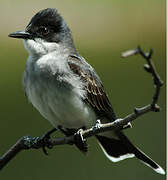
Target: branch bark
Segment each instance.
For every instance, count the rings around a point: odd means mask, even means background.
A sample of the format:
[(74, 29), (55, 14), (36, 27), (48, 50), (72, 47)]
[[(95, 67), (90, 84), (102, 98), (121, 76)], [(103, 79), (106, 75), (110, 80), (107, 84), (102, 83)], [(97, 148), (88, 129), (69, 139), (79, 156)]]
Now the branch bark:
[[(82, 132), (83, 138), (88, 138), (102, 132), (109, 131), (116, 129), (124, 129), (125, 126), (130, 122), (136, 119), (140, 116), (151, 111), (156, 112), (160, 111), (160, 107), (155, 103), (157, 103), (160, 92), (161, 87), (163, 84), (163, 82), (157, 72), (154, 65), (151, 60), (152, 54), (153, 54), (153, 50), (151, 49), (149, 53), (144, 53), (140, 47), (136, 49), (127, 51), (123, 53), (122, 52), (122, 57), (128, 57), (130, 56), (139, 54), (140, 55), (146, 60), (147, 64), (144, 65), (144, 69), (149, 73), (152, 75), (155, 88), (155, 92), (152, 99), (152, 102), (146, 106), (139, 108), (134, 108), (134, 112), (128, 115), (122, 119), (118, 119), (113, 122), (105, 124), (100, 124), (100, 127), (96, 127), (96, 126), (89, 129), (87, 129)], [(38, 149), (46, 147), (50, 148), (57, 145), (70, 144), (74, 144), (75, 141), (74, 136), (55, 138), (56, 139), (50, 138), (46, 143), (42, 141), (40, 137), (37, 137), (25, 136), (18, 140), (5, 154), (0, 157), (0, 170), (8, 164), (10, 160), (12, 160), (17, 154), (23, 150), (34, 149)], [(48, 145), (49, 142), (49, 147)]]

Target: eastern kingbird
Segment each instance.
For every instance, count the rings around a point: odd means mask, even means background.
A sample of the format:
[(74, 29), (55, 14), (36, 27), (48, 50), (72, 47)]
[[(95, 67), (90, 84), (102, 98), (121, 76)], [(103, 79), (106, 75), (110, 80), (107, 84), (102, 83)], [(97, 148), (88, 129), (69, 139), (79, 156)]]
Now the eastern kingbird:
[[(67, 135), (71, 135), (75, 133), (80, 129), (89, 128), (95, 124), (98, 119), (103, 123), (111, 122), (117, 119), (111, 104), (105, 91), (102, 83), (99, 77), (95, 71), (77, 51), (74, 45), (72, 35), (70, 30), (63, 18), (56, 9), (48, 8), (38, 12), (31, 20), (24, 31), (19, 31), (9, 34), (9, 37), (22, 39), (26, 50), (30, 53), (26, 65), (23, 81), (25, 92), (29, 100), (33, 105), (45, 118), (51, 122), (54, 127), (61, 130)], [(98, 142), (104, 153), (111, 161), (116, 162), (128, 158), (136, 157), (158, 173), (165, 174), (165, 171), (157, 164), (131, 143), (129, 139), (119, 129), (114, 131), (107, 132), (96, 135)]]

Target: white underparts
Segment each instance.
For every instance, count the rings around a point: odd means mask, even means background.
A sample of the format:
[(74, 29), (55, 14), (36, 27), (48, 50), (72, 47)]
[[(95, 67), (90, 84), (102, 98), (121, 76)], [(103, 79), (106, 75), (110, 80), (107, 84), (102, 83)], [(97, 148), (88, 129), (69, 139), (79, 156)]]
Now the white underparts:
[[(68, 59), (69, 53), (66, 52), (69, 50), (54, 43), (50, 43), (43, 41), (39, 39), (34, 40), (30, 40), (24, 41), (25, 46), (28, 51), (30, 55), (27, 61), (25, 74), (24, 75), (24, 84), (25, 90), (29, 100), (38, 111), (48, 120), (55, 126), (60, 125), (66, 128), (79, 128), (85, 126), (91, 127), (94, 123), (95, 125), (96, 117), (95, 112), (83, 101), (85, 97), (86, 93), (83, 87), (84, 86), (83, 81), (70, 70), (68, 66)], [(38, 56), (35, 54), (37, 52)]]

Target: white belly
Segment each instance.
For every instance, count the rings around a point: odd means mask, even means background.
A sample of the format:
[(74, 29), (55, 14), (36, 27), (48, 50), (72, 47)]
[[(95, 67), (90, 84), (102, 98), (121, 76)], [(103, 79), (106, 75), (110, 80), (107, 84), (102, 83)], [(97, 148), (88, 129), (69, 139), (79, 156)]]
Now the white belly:
[(82, 100), (85, 96), (84, 85), (80, 78), (76, 76), (73, 72), (68, 69), (67, 60), (68, 56), (63, 56), (56, 51), (52, 52), (54, 53), (49, 53), (43, 56), (38, 59), (33, 59), (33, 56), (29, 56), (26, 66), (26, 70), (24, 74), (24, 87), (29, 100), (38, 111), (48, 120), (56, 127), (60, 125), (66, 128), (80, 128), (84, 126), (89, 127), (93, 125), (96, 121), (96, 116), (93, 110), (86, 104)]
[(40, 78), (39, 79), (31, 80), (26, 81), (26, 88), (25, 88), (28, 98), (33, 105), (45, 118), (51, 122), (53, 126), (58, 127), (56, 126), (60, 125), (66, 128), (80, 128), (84, 126), (89, 127), (90, 127), (95, 124), (96, 118), (94, 111), (86, 104), (83, 102), (81, 98), (77, 92), (78, 90), (74, 88), (74, 89), (67, 88), (59, 82), (47, 81), (44, 80)]

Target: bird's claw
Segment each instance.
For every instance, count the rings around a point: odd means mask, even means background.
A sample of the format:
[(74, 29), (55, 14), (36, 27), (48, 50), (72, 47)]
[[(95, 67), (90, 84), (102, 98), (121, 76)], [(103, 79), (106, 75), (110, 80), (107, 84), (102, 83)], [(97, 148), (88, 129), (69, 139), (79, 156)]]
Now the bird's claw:
[(83, 153), (87, 153), (88, 149), (88, 146), (86, 142), (86, 139), (84, 139), (82, 134), (83, 130), (84, 129), (80, 129), (74, 134), (74, 138), (75, 144)]
[(96, 120), (96, 122), (94, 126), (91, 128), (94, 130), (100, 129), (101, 127), (101, 121), (100, 120)]
[(55, 128), (49, 131), (39, 138), (38, 142), (39, 140), (39, 143), (43, 144), (42, 145), (42, 149), (45, 155), (48, 155), (48, 153), (46, 149), (47, 146), (48, 149), (52, 149), (53, 147), (53, 146), (50, 141), (51, 137), (49, 136), (58, 129)]
[(122, 129), (124, 130), (130, 128), (132, 128), (132, 124), (130, 122), (128, 123), (125, 125), (124, 125)]

